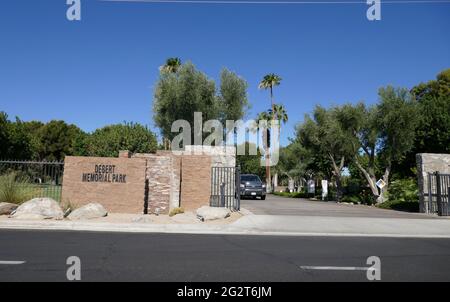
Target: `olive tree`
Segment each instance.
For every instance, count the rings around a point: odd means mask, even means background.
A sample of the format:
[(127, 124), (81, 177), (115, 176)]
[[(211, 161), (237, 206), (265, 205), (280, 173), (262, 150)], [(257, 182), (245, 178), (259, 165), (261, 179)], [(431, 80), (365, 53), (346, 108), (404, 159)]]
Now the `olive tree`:
[[(362, 103), (357, 104), (356, 106), (346, 105), (342, 107), (337, 117), (350, 138), (349, 140), (352, 144), (354, 153), (352, 159), (355, 164), (364, 176), (376, 202), (381, 203), (385, 201), (387, 197), (388, 185), (393, 163), (400, 161), (409, 150), (413, 147), (415, 135), (415, 131), (419, 120), (418, 115), (417, 104), (407, 89), (388, 87), (379, 89), (379, 102), (375, 105), (371, 106), (367, 106)], [(379, 177), (386, 183), (382, 189), (377, 186), (377, 181)], [(383, 171), (381, 176), (376, 174), (377, 169)]]
[(353, 156), (353, 146), (351, 138), (338, 117), (341, 108), (337, 107), (326, 109), (318, 105), (315, 109), (312, 117), (306, 115), (304, 122), (297, 127), (297, 136), (298, 140), (303, 147), (310, 151), (310, 153), (322, 158), (326, 167), (325, 169), (330, 171), (336, 183), (337, 195), (338, 202), (342, 196), (342, 174), (346, 161)]

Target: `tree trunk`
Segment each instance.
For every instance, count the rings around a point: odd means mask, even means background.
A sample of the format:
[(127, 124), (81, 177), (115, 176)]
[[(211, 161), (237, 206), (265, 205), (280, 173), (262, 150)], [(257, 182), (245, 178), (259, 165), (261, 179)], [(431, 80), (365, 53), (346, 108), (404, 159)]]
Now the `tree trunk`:
[[(266, 153), (266, 188), (267, 192), (272, 192), (273, 190), (271, 180), (270, 161), (270, 146), (267, 144)], [(274, 109), (273, 94), (273, 88), (271, 85), (270, 90), (271, 102), (272, 110)], [(268, 141), (269, 137), (266, 138), (266, 144)], [(266, 135), (269, 135), (269, 132), (268, 134), (266, 129)], [(272, 115), (272, 119), (274, 119), (273, 113)]]
[(334, 156), (332, 154), (328, 154), (332, 162), (333, 170), (333, 174), (335, 178), (336, 186), (336, 198), (339, 203), (341, 199), (343, 194), (342, 185), (342, 179), (341, 172), (344, 166), (345, 162), (345, 157), (342, 157), (339, 166), (336, 163)]
[(272, 188), (271, 187), (270, 162), (270, 158), (267, 150), (266, 155), (266, 189), (268, 193), (270, 193)]
[(273, 188), (275, 191), (278, 185), (278, 173), (275, 173), (273, 177)]
[(378, 203), (380, 200), (380, 193), (379, 189), (376, 184), (377, 181), (375, 176), (373, 172), (371, 173), (370, 173), (360, 164), (358, 160), (355, 161), (355, 162), (360, 171), (361, 171), (366, 179), (371, 190), (375, 201)]
[(388, 200), (388, 189), (389, 179), (391, 168), (391, 162), (389, 161), (385, 169), (385, 171), (383, 177), (383, 181), (385, 182), (385, 186), (380, 190), (380, 194), (378, 198), (377, 199), (377, 203), (382, 203)]
[(268, 141), (268, 137), (269, 133), (268, 132), (268, 128), (264, 128), (263, 131), (263, 138), (262, 136), (263, 143), (264, 155), (265, 159), (266, 173), (266, 190), (269, 194), (271, 191), (271, 184), (270, 165), (270, 158)]

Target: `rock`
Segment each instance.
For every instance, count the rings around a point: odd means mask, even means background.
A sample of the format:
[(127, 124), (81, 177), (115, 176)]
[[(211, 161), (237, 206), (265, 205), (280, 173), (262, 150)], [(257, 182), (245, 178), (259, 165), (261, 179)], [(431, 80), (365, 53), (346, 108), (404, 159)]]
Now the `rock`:
[(64, 218), (64, 214), (58, 202), (50, 198), (36, 198), (22, 204), (16, 209), (15, 213), (11, 215), (12, 218), (21, 219), (55, 219), (59, 220)]
[(10, 203), (2, 202), (0, 204), (0, 215), (9, 215), (15, 210), (18, 208), (18, 205)]
[(230, 216), (231, 212), (229, 209), (216, 207), (203, 206), (196, 211), (197, 216), (200, 220), (204, 221), (220, 219), (224, 219)]
[(90, 203), (86, 205), (72, 211), (67, 217), (71, 220), (85, 220), (99, 218), (107, 216), (108, 212), (107, 211), (101, 204), (97, 203)]

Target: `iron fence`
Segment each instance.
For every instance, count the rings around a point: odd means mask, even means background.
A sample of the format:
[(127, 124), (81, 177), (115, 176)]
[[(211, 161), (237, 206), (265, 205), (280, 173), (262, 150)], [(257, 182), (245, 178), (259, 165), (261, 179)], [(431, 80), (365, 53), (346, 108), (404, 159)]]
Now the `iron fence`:
[(239, 190), (240, 176), (240, 167), (212, 167), (211, 176), (211, 191), (210, 206), (215, 207), (225, 207), (231, 210), (236, 211), (240, 211), (240, 195), (238, 191)]
[[(11, 195), (7, 196), (5, 195), (14, 193), (15, 198), (27, 199), (47, 197), (52, 198), (57, 201), (61, 201), (62, 183), (64, 166), (64, 162), (30, 161), (2, 160), (0, 162), (0, 193), (1, 191), (0, 198), (4, 199), (13, 198)], [(8, 201), (6, 200), (0, 200), (0, 201)]]
[(449, 212), (450, 187), (450, 174), (442, 174), (438, 172), (433, 173), (428, 173), (428, 213), (438, 214), (440, 216), (449, 216)]

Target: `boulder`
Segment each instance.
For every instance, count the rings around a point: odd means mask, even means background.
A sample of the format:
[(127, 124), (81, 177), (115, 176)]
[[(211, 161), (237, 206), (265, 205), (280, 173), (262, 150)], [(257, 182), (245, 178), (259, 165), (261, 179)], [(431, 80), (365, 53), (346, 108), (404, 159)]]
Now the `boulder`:
[(107, 216), (108, 212), (107, 211), (101, 204), (97, 203), (90, 203), (86, 205), (72, 211), (67, 217), (71, 220), (85, 220), (99, 218)]
[(11, 217), (18, 219), (55, 219), (59, 220), (64, 218), (64, 214), (58, 202), (50, 198), (35, 198), (20, 205), (12, 215)]
[(0, 215), (9, 215), (15, 210), (18, 208), (18, 205), (10, 203), (2, 202), (0, 204)]
[(216, 207), (215, 207), (204, 206), (196, 210), (197, 217), (202, 221), (214, 220), (219, 219), (224, 219), (230, 216), (231, 212), (229, 209)]

